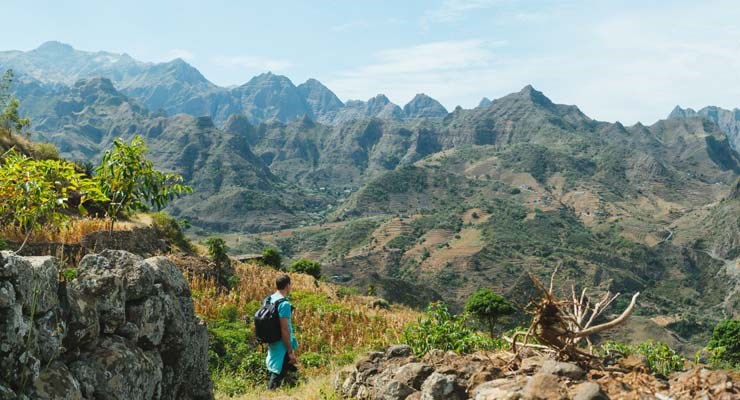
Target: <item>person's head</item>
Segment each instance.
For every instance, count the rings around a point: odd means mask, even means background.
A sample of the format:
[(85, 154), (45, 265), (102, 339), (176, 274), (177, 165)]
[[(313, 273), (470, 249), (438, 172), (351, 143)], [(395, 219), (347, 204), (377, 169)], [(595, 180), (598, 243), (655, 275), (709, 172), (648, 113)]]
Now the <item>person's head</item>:
[(291, 288), (291, 280), (289, 276), (287, 275), (282, 275), (276, 279), (276, 289), (286, 294), (290, 292)]

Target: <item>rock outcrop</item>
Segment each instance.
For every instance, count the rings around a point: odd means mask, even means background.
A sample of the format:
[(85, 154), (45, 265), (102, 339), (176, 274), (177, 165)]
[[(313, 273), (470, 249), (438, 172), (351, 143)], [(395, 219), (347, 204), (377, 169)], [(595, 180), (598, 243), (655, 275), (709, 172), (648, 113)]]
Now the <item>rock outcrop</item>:
[(99, 254), (91, 254), (84, 257), (77, 268), (77, 277), (68, 282), (59, 283), (59, 263), (54, 257), (21, 257), (9, 252), (2, 252), (0, 258), (0, 398), (69, 399), (212, 399), (212, 387), (207, 369), (208, 335), (206, 327), (194, 314), (194, 307), (187, 281), (178, 269), (164, 257), (143, 258), (124, 251), (106, 250)]
[(343, 398), (395, 400), (435, 400), (440, 399), (510, 400), (561, 399), (594, 400), (638, 398), (643, 399), (732, 399), (740, 397), (740, 387), (727, 372), (697, 368), (666, 378), (650, 374), (644, 363), (621, 363), (616, 368), (586, 370), (574, 364), (552, 360), (539, 355), (532, 355), (520, 361), (514, 360), (511, 353), (479, 353), (463, 356), (434, 349), (421, 359), (414, 357), (409, 346), (392, 346), (384, 352), (372, 352), (354, 366), (339, 373), (333, 384)]

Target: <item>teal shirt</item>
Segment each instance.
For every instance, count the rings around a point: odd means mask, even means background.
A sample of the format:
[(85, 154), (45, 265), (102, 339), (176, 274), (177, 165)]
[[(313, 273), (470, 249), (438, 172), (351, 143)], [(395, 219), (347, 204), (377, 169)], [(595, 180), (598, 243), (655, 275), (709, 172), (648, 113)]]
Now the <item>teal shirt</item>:
[[(281, 340), (268, 345), (268, 351), (266, 361), (266, 366), (269, 371), (277, 374), (281, 373), (287, 350), (283, 341)], [(287, 318), (291, 344), (294, 350), (298, 348), (298, 343), (294, 335), (291, 316), (292, 312), (292, 308), (289, 300), (285, 300), (278, 308), (278, 313), (280, 318)], [(284, 297), (278, 292), (277, 292), (270, 296), (270, 303), (273, 303)]]

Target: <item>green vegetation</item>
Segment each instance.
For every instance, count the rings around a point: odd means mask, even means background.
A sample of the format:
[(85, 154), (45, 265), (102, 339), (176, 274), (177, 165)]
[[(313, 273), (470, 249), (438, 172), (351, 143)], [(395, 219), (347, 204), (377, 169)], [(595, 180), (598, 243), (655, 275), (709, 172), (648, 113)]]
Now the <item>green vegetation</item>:
[(278, 249), (272, 248), (267, 248), (262, 251), (262, 263), (267, 266), (271, 267), (277, 270), (282, 270), (282, 257)]
[(175, 174), (167, 174), (154, 169), (152, 161), (146, 159), (147, 148), (144, 141), (137, 135), (129, 144), (119, 138), (114, 141), (114, 147), (105, 153), (97, 170), (97, 180), (103, 193), (109, 200), (107, 211), (107, 215), (111, 220), (111, 227), (120, 216), (137, 211), (148, 211), (152, 206), (159, 210), (167, 206), (170, 201), (192, 191), (192, 187), (182, 184), (182, 177)]
[(20, 133), (30, 126), (30, 119), (21, 117), (19, 114), (20, 101), (10, 94), (10, 86), (14, 78), (14, 74), (12, 70), (7, 70), (0, 79), (0, 128), (2, 128), (7, 132), (11, 133), (14, 131)]
[(310, 275), (319, 280), (321, 276), (321, 264), (316, 261), (305, 259), (300, 259), (293, 263), (289, 268), (289, 272), (301, 273), (305, 274)]
[(447, 306), (443, 304), (434, 304), (429, 306), (425, 315), (420, 317), (418, 321), (407, 326), (404, 332), (404, 341), (410, 346), (415, 354), (420, 357), (433, 349), (463, 353), (470, 353), (480, 350), (488, 350), (502, 348), (507, 344), (502, 340), (484, 336), (468, 325), (468, 318), (466, 314), (455, 315), (451, 314)]
[(216, 266), (217, 278), (220, 282), (222, 277), (223, 266), (228, 262), (228, 256), (227, 254), (228, 248), (225, 242), (222, 238), (218, 237), (209, 237), (205, 242), (208, 249), (209, 256), (215, 265)]
[(659, 373), (667, 376), (674, 372), (684, 370), (686, 359), (664, 343), (651, 341), (644, 342), (638, 345), (629, 345), (611, 341), (605, 343), (600, 346), (600, 351), (602, 355), (618, 355), (623, 357), (627, 357), (634, 354), (644, 356), (648, 363), (650, 368), (653, 373)]
[(707, 345), (707, 349), (711, 355), (713, 364), (718, 365), (726, 365), (732, 367), (736, 367), (740, 366), (740, 320), (727, 320), (721, 322), (715, 326), (712, 336)]
[(500, 295), (487, 288), (480, 288), (468, 299), (464, 310), (480, 320), (485, 322), (488, 326), (491, 337), (494, 337), (494, 327), (499, 318), (513, 314), (517, 309), (507, 301)]
[(56, 227), (70, 216), (63, 211), (68, 207), (70, 198), (74, 195), (78, 197), (78, 212), (86, 214), (84, 206), (87, 202), (108, 200), (94, 181), (77, 172), (73, 164), (58, 160), (35, 160), (10, 150), (5, 155), (0, 166), (0, 223), (17, 227), (28, 234), (35, 230), (39, 230), (46, 224)]
[(159, 234), (169, 242), (173, 244), (182, 251), (191, 251), (192, 247), (182, 231), (182, 223), (165, 212), (159, 212), (151, 214), (153, 228), (159, 233)]

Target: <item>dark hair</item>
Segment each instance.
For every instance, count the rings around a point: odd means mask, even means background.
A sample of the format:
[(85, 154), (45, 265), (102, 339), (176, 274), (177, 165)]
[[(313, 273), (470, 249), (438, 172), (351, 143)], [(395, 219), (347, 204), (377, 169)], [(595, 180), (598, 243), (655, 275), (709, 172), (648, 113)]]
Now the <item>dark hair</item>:
[(276, 286), (277, 290), (282, 290), (286, 288), (291, 282), (290, 276), (286, 275), (282, 275), (276, 279)]

